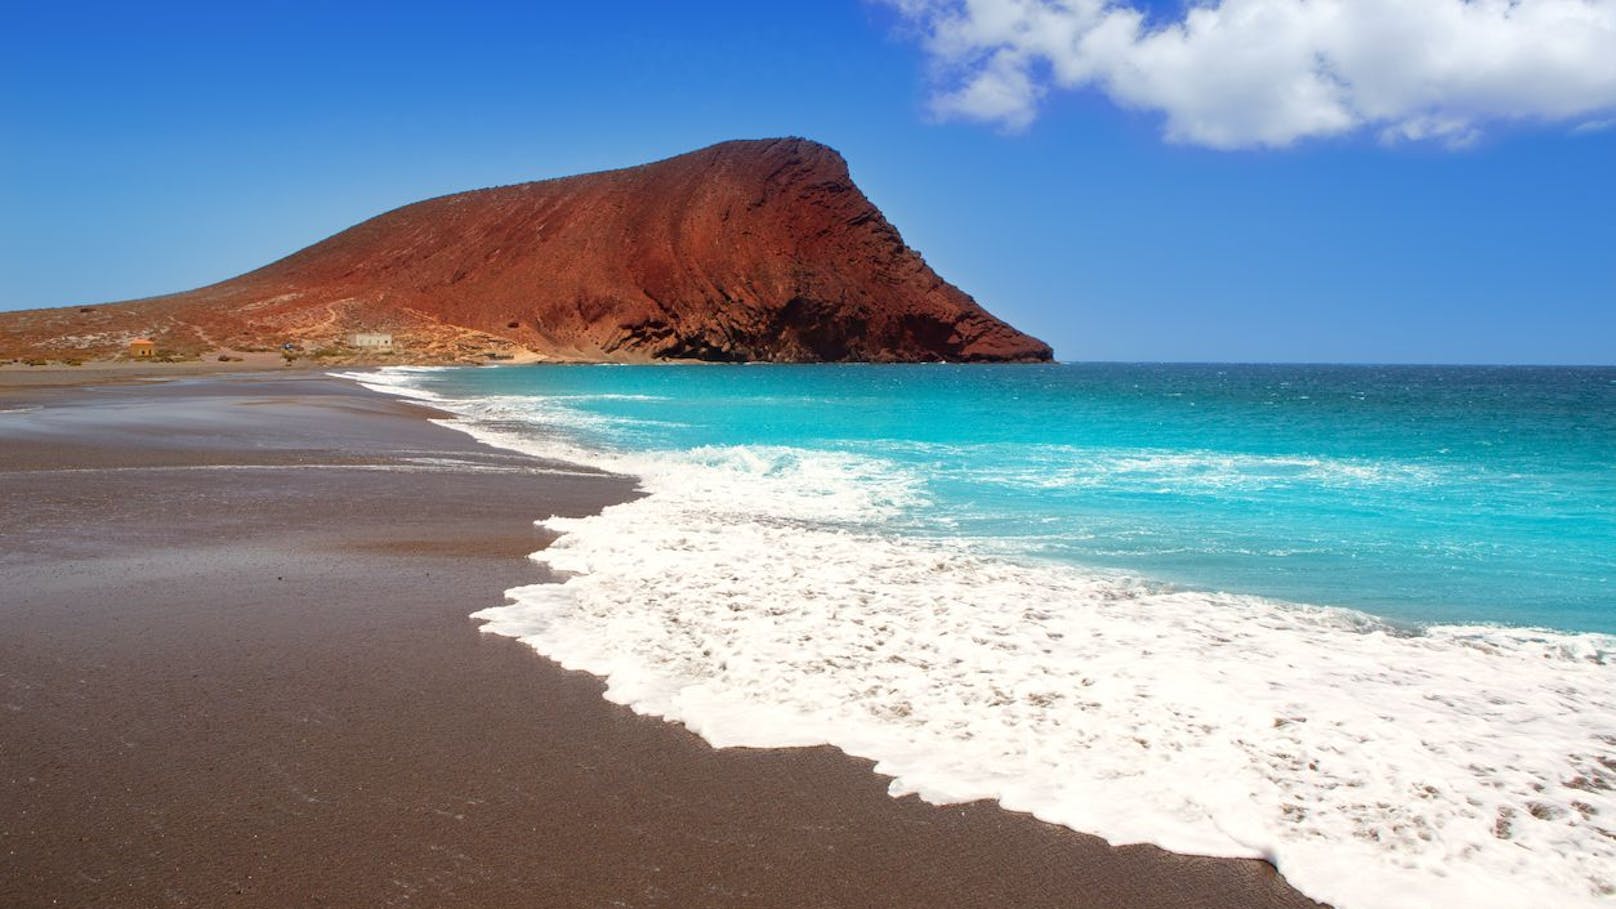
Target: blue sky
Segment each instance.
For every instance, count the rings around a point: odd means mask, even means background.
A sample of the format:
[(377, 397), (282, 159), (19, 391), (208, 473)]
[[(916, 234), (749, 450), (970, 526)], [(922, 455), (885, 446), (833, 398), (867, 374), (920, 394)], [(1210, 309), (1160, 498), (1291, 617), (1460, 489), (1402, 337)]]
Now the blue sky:
[[(1348, 60), (1329, 84), (1363, 86), (1336, 106), (1278, 110), (1263, 90), (1290, 77), (1281, 69), (1237, 70), (1225, 51), (1184, 31), (1171, 59), (1141, 39), (1108, 51), (1045, 46), (1043, 24), (988, 22), (995, 0), (968, 9), (924, 0), (806, 4), (630, 3), (600, 6), (464, 2), (440, 7), (405, 3), (87, 4), (66, 1), (0, 12), (0, 310), (97, 302), (179, 291), (239, 274), (392, 207), (446, 192), (639, 163), (729, 138), (803, 134), (841, 149), (861, 186), (938, 271), (999, 315), (1053, 343), (1062, 359), (1616, 363), (1616, 104), (1607, 105), (1594, 41), (1586, 80), (1575, 72), (1502, 72), (1490, 84), (1411, 101), (1407, 86), (1448, 82)], [(1157, 5), (1145, 27), (1181, 16), (1176, 5)]]

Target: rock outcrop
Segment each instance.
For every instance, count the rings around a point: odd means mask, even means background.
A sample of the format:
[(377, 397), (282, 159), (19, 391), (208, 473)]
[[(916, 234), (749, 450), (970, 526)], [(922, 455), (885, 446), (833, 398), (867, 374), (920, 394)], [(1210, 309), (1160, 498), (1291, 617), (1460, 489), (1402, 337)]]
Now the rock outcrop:
[(727, 361), (1037, 361), (1051, 359), (1050, 347), (1000, 321), (931, 270), (852, 181), (842, 156), (822, 144), (796, 138), (729, 142), (643, 166), (443, 196), (390, 211), (253, 272), (197, 291), (90, 308), (0, 313), (0, 334), (37, 352), (75, 350), (86, 357), (114, 352), (133, 334), (152, 334), (166, 348), (183, 352), (217, 348), (339, 345), (348, 331), (389, 331), (411, 359), (448, 360), (527, 354), (531, 358), (636, 362), (663, 359)]

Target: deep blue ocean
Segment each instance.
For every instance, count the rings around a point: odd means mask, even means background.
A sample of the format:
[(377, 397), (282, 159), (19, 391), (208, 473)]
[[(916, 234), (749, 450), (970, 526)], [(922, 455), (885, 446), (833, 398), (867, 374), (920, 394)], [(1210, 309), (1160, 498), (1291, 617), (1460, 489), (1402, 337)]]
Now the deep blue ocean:
[(1391, 620), (1418, 623), (1479, 622), (1616, 632), (1616, 369), (1612, 368), (1069, 364), (1044, 366), (547, 366), (445, 371), (421, 376), (424, 386), (454, 396), (542, 396), (552, 404), (551, 427), (595, 448), (658, 451), (717, 446), (784, 446), (867, 455), (919, 479), (925, 493), (905, 514), (881, 520), (908, 533), (970, 537), (999, 551), (1131, 572), (1178, 585), (1359, 609)]

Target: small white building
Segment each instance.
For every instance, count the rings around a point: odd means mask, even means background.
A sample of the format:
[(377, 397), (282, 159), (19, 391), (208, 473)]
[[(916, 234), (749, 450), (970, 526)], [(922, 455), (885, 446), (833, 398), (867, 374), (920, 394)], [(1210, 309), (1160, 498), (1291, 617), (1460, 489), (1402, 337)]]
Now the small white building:
[(390, 333), (374, 332), (360, 332), (349, 335), (349, 344), (355, 347), (366, 350), (392, 350), (394, 346), (393, 337)]

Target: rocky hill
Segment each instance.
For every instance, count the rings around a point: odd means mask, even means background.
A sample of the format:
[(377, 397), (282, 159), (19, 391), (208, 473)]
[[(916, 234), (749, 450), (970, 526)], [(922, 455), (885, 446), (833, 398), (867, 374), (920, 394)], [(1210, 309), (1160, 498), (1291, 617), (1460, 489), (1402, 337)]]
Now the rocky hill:
[(933, 272), (851, 180), (844, 158), (823, 144), (796, 138), (729, 142), (643, 166), (443, 196), (390, 211), (248, 274), (187, 293), (98, 306), (0, 313), (0, 357), (117, 357), (135, 336), (152, 337), (163, 354), (193, 356), (216, 350), (277, 349), (286, 344), (340, 358), (358, 353), (346, 343), (352, 332), (392, 333), (397, 362), (437, 362), (512, 358), (635, 362), (666, 359), (729, 361), (1039, 361), (1051, 358), (1050, 347), (999, 320)]

